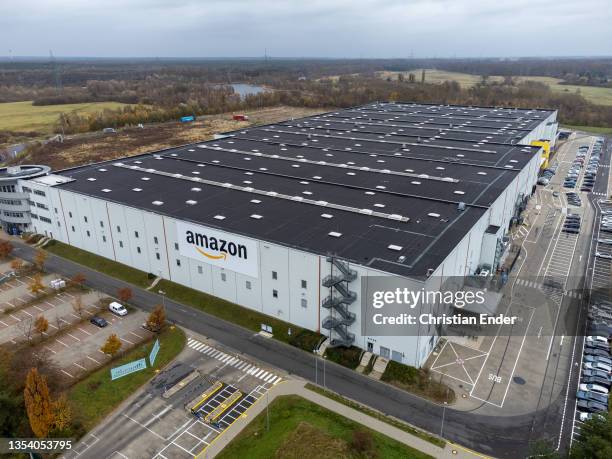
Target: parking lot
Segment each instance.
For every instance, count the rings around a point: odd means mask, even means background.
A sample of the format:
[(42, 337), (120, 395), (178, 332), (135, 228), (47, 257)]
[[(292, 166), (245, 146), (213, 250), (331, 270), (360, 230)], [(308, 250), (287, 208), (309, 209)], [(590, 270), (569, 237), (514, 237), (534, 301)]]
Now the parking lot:
[[(29, 288), (34, 279), (33, 274), (13, 275), (8, 262), (0, 265), (1, 278), (0, 289), (0, 344), (7, 343), (17, 346), (30, 342), (35, 353), (46, 353), (51, 362), (55, 363), (63, 376), (69, 380), (77, 379), (80, 374), (98, 367), (110, 358), (100, 350), (109, 335), (114, 333), (121, 339), (124, 349), (133, 346), (147, 338), (150, 333), (140, 327), (146, 319), (146, 313), (135, 310), (123, 317), (112, 314), (103, 307), (103, 294), (74, 286), (56, 291), (49, 286), (52, 280), (59, 278), (52, 273), (46, 273), (41, 278), (45, 290), (38, 295), (34, 295)], [(48, 321), (48, 328), (41, 335), (35, 330), (34, 323), (37, 318), (42, 316)], [(107, 321), (108, 326), (101, 328), (89, 322), (93, 316), (102, 317)], [(74, 307), (76, 302), (80, 300), (81, 308)]]
[[(190, 335), (187, 346), (173, 366), (160, 373), (146, 388), (145, 392), (141, 393), (119, 412), (84, 438), (71, 453), (63, 456), (67, 458), (83, 457), (146, 457), (166, 459), (179, 458), (192, 458), (201, 452), (239, 417), (248, 416), (248, 409), (266, 394), (271, 387), (286, 378), (277, 371), (267, 368), (243, 355), (238, 354), (202, 336)], [(189, 381), (183, 385), (181, 381)]]
[(596, 212), (596, 216), (591, 248), (592, 262), (590, 282), (590, 296), (586, 312), (586, 336), (580, 338), (579, 353), (577, 357), (578, 373), (577, 391), (574, 395), (573, 419), (571, 425), (570, 442), (580, 441), (583, 423), (601, 411), (608, 412), (608, 393), (612, 383), (610, 373), (612, 369), (612, 360), (609, 339), (612, 334), (612, 271), (611, 267), (612, 255), (612, 201), (608, 200), (609, 161), (610, 145), (595, 148), (605, 160), (599, 175), (600, 184), (599, 191), (594, 191), (592, 202)]

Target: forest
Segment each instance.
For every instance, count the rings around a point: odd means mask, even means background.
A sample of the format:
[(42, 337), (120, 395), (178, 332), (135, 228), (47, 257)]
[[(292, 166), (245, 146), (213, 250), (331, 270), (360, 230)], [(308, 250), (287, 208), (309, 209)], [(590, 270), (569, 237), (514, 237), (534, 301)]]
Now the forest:
[[(548, 76), (562, 79), (561, 83), (607, 87), (611, 85), (612, 59), (594, 58), (590, 59), (521, 59), (511, 60), (489, 59), (317, 59), (185, 60), (94, 60), (10, 61), (0, 62), (0, 102), (33, 101), (34, 106), (109, 101), (131, 104), (118, 109), (86, 114), (64, 113), (59, 118), (54, 130), (59, 133), (74, 133), (100, 130), (105, 127), (117, 127), (173, 120), (185, 115), (204, 115), (280, 105), (303, 107), (347, 107), (378, 100), (386, 100), (475, 105), (554, 108), (559, 110), (559, 120), (565, 124), (604, 127), (612, 126), (612, 106), (597, 105), (586, 100), (579, 92), (554, 93), (546, 83), (513, 78), (517, 76)], [(422, 82), (418, 78), (383, 79), (375, 73), (383, 71), (407, 71), (418, 68), (433, 68), (483, 76), (482, 80), (474, 86), (464, 87), (453, 81), (437, 84)], [(265, 86), (269, 91), (243, 97), (235, 93), (230, 83), (248, 83)], [(488, 75), (504, 76), (504, 79), (486, 79)]]

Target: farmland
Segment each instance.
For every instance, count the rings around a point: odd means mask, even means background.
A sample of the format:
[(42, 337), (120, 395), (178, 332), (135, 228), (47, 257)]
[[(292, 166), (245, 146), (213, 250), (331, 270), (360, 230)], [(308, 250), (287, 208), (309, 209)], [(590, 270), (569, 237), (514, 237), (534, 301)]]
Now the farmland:
[(44, 134), (48, 134), (53, 132), (53, 128), (61, 113), (73, 113), (75, 112), (80, 114), (101, 112), (106, 109), (116, 109), (124, 106), (124, 104), (113, 102), (100, 102), (38, 106), (32, 105), (32, 101), (24, 101), (20, 102), (0, 103), (0, 131), (9, 131), (38, 132)]
[[(522, 77), (512, 77), (518, 82), (527, 80), (540, 82), (548, 85), (554, 93), (573, 93), (578, 92), (589, 101), (596, 104), (607, 105), (612, 105), (612, 88), (588, 86), (569, 85), (561, 84), (561, 79), (543, 76), (536, 76)], [(471, 74), (431, 69), (425, 69), (425, 83), (442, 83), (445, 81), (456, 81), (464, 88), (472, 87), (482, 80), (482, 76)], [(391, 71), (378, 72), (379, 77), (386, 79), (390, 78), (394, 80), (397, 79), (400, 73), (407, 79), (410, 73), (414, 74), (416, 81), (421, 81), (421, 77), (422, 69), (415, 69), (415, 70), (400, 72), (389, 72)], [(487, 82), (502, 82), (504, 77), (498, 76), (489, 76)]]

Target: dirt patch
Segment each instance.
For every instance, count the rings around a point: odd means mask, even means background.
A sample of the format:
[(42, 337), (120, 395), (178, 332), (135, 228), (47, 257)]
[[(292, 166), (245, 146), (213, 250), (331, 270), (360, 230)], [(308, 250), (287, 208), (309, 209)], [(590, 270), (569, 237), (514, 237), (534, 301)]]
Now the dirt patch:
[(234, 121), (229, 114), (206, 116), (195, 122), (187, 124), (175, 122), (147, 125), (143, 128), (124, 128), (113, 134), (94, 133), (72, 136), (65, 139), (63, 143), (55, 142), (33, 145), (15, 159), (12, 164), (46, 164), (56, 170), (148, 152), (185, 144), (208, 140), (216, 133), (234, 130), (250, 126), (272, 123), (288, 119), (309, 116), (326, 111), (325, 109), (314, 109), (279, 106), (245, 113), (249, 116), (248, 122)]
[(331, 457), (338, 458), (346, 458), (351, 457), (349, 445), (344, 441), (334, 437), (306, 422), (300, 422), (294, 431), (289, 434), (275, 455), (275, 459), (299, 459), (307, 457), (311, 459), (322, 459)]

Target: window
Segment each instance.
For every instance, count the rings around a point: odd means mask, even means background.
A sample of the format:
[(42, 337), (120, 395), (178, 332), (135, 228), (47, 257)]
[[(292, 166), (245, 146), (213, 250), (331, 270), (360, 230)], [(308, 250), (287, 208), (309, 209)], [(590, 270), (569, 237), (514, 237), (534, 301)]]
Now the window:
[(106, 236), (102, 236), (103, 243), (104, 242), (106, 242)]
[(73, 217), (72, 212), (69, 212), (69, 218), (72, 218)]
[(32, 191), (32, 189), (28, 187), (23, 186), (22, 189), (23, 192), (26, 193), (31, 193)]
[(54, 211), (57, 215), (58, 213), (58, 209), (56, 208), (54, 208)]
[(307, 287), (307, 281), (305, 280), (301, 280), (301, 288), (306, 289)]
[(197, 269), (198, 270), (198, 274), (203, 274), (203, 270), (202, 266), (198, 266)]
[(0, 191), (4, 192), (9, 193), (15, 192), (15, 185), (4, 185), (0, 187)]
[(179, 244), (177, 243), (174, 244), (175, 250), (177, 250), (178, 252), (179, 248)]
[(86, 232), (87, 237), (88, 237), (92, 236), (90, 235), (90, 231), (88, 229)]
[(155, 235), (154, 239), (154, 243), (157, 244), (158, 244), (158, 239)]
[(87, 223), (88, 221), (87, 216), (84, 216), (84, 222)]
[(141, 248), (139, 247), (137, 247), (137, 253), (141, 254), (139, 253), (141, 253)]
[(39, 216), (39, 218), (40, 220), (50, 224), (52, 223), (51, 219), (45, 217)]
[(61, 225), (59, 221), (57, 221), (57, 226), (60, 227), (61, 227)]
[(180, 259), (176, 259), (176, 262), (177, 266), (181, 267), (179, 266), (181, 266), (181, 262)]
[(103, 228), (104, 228), (104, 224), (103, 221), (100, 221), (100, 227)]
[[(40, 190), (34, 190), (34, 194), (37, 195), (45, 197), (46, 196), (45, 192), (44, 192)], [(14, 185), (11, 185), (12, 189), (13, 187), (13, 193), (14, 191)]]
[(272, 279), (277, 280), (278, 276), (277, 278), (277, 273), (276, 271), (272, 271)]
[(119, 245), (122, 249), (123, 247), (123, 242), (121, 241), (119, 241)]
[(246, 289), (251, 290), (252, 286), (251, 285), (251, 281), (246, 281)]
[(226, 273), (221, 273), (221, 279), (224, 283), (226, 280)]
[(121, 229), (120, 226), (115, 227), (117, 228), (117, 233), (121, 233)]
[[(0, 199), (0, 203), (10, 205), (21, 205), (22, 203), (22, 202), (18, 200), (6, 199)], [(31, 205), (35, 205), (35, 203), (31, 201), (28, 200), (29, 204)]]
[(301, 299), (301, 307), (306, 308), (307, 308), (307, 300), (305, 299)]
[(37, 201), (36, 206), (37, 207), (43, 209), (48, 210), (48, 208), (45, 204), (39, 203)]
[(138, 231), (134, 231), (135, 238), (139, 238), (139, 234)]
[(30, 215), (32, 219), (38, 219), (38, 216), (35, 214), (31, 213)]
[(160, 260), (160, 254), (158, 253), (156, 253), (156, 259), (159, 260)]
[(278, 292), (275, 288), (272, 293), (273, 297), (274, 298), (278, 298)]
[(75, 232), (75, 228), (73, 225), (71, 228), (72, 232)]

